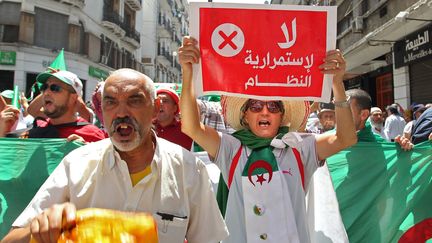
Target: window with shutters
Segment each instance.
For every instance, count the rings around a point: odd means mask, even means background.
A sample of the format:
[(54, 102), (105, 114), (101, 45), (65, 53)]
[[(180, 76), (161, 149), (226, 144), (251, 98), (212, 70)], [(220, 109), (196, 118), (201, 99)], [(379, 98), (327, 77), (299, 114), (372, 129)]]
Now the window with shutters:
[(58, 13), (39, 8), (35, 8), (35, 31), (34, 35), (35, 41), (35, 45), (38, 46), (52, 49), (56, 49), (67, 48), (68, 44), (68, 16)]
[(385, 74), (377, 77), (376, 80), (377, 106), (380, 107), (386, 107), (386, 106), (391, 104), (394, 102), (393, 91), (393, 82), (392, 73), (387, 73)]

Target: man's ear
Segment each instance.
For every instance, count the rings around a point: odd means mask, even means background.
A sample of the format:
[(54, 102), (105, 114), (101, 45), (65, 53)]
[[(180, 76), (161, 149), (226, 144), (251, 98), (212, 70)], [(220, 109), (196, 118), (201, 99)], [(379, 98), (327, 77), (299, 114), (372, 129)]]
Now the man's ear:
[(154, 103), (153, 118), (154, 119), (156, 118), (158, 113), (159, 113), (161, 104), (161, 102), (158, 96), (156, 99), (155, 97)]
[(75, 93), (68, 93), (70, 94), (69, 97), (69, 102), (73, 103), (72, 104), (77, 106), (80, 102), (79, 100), (79, 96)]
[(360, 115), (361, 121), (365, 121), (369, 118), (370, 114), (370, 111), (365, 109), (363, 111), (362, 109)]

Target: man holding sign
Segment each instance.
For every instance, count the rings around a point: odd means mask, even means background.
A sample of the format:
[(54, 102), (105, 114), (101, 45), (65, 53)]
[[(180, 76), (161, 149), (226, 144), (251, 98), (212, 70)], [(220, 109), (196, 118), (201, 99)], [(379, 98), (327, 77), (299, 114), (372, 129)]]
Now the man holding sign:
[[(315, 170), (324, 163), (326, 158), (356, 143), (357, 139), (348, 99), (345, 93), (343, 82), (346, 64), (340, 50), (330, 50), (321, 58), (314, 58), (310, 55), (304, 59), (290, 60), (286, 57), (273, 59), (269, 57), (248, 59), (248, 50), (244, 63), (249, 63), (257, 70), (271, 69), (279, 66), (300, 65), (298, 72), (290, 74), (288, 70), (282, 71), (287, 79), (286, 83), (262, 81), (261, 76), (270, 81), (272, 72), (255, 72), (252, 79), (242, 80), (242, 72), (229, 69), (237, 62), (227, 63), (227, 71), (209, 56), (224, 55), (224, 51), (216, 54), (202, 48), (211, 37), (200, 32), (200, 50), (196, 39), (186, 36), (178, 52), (183, 74), (183, 82), (181, 100), (182, 131), (188, 135), (202, 147), (219, 167), (224, 181), (229, 189), (229, 193), (225, 199), (226, 205), (221, 205), (230, 234), (226, 242), (259, 242), (263, 240), (270, 242), (311, 242), (310, 231), (306, 217), (305, 190)], [(335, 134), (316, 135), (295, 133), (297, 129), (303, 125), (309, 115), (309, 102), (298, 100), (314, 97), (315, 100), (326, 99), (308, 89), (318, 78), (302, 76), (302, 68), (311, 70), (317, 68), (321, 74), (333, 78), (332, 86), (336, 113), (336, 121), (339, 125)], [(218, 133), (213, 129), (200, 124), (193, 85), (191, 80), (202, 74), (203, 91), (208, 77), (205, 70), (212, 65), (219, 69), (211, 74), (213, 81), (223, 81), (228, 87), (219, 91), (227, 95), (222, 98), (223, 113), (228, 123), (237, 131), (231, 135)], [(240, 33), (239, 29), (232, 29), (228, 31), (214, 30), (220, 35), (226, 36), (219, 45), (212, 45), (215, 51), (228, 47), (233, 49), (238, 48), (242, 42), (234, 39)], [(266, 46), (277, 44), (280, 48), (288, 48), (293, 45), (294, 34), (286, 35), (286, 42), (275, 41), (276, 37), (267, 39)], [(279, 98), (271, 97), (266, 94), (267, 89), (273, 90)], [(304, 94), (292, 93), (291, 87), (296, 91), (305, 90)], [(202, 9), (200, 20), (205, 18), (204, 12), (210, 9)], [(292, 32), (296, 25), (292, 20)], [(306, 51), (314, 49), (310, 46)]]

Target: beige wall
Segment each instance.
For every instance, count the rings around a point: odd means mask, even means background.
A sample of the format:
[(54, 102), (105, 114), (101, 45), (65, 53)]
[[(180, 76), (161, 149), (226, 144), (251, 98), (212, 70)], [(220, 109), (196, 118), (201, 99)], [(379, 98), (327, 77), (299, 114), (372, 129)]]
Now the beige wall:
[(86, 42), (88, 47), (86, 48), (86, 52), (90, 60), (95, 62), (99, 62), (100, 60), (101, 42), (100, 38), (90, 33), (86, 33)]
[(34, 14), (27, 13), (25, 12), (21, 12), (20, 22), (19, 33), (19, 41), (25, 43), (32, 45), (34, 42), (34, 31), (35, 23)]

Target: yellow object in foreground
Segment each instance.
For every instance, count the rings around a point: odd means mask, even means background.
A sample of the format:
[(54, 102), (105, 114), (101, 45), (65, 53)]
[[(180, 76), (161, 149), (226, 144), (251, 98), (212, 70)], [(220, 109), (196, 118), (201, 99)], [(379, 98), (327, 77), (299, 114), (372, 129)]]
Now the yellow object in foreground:
[(116, 242), (129, 243), (141, 242), (152, 243), (157, 243), (157, 229), (155, 221), (149, 214), (143, 213), (137, 213), (123, 212), (111, 210), (90, 208), (77, 211), (76, 226), (70, 230), (63, 232), (57, 243), (99, 242), (102, 243), (112, 243)]
[[(58, 243), (87, 243), (91, 242), (106, 243), (156, 243), (158, 242), (156, 222), (152, 216), (146, 213), (137, 213), (125, 212), (105, 209), (89, 208), (87, 209), (78, 210), (76, 216), (76, 226), (68, 230), (64, 230), (58, 240)], [(31, 242), (35, 242), (33, 238)]]

